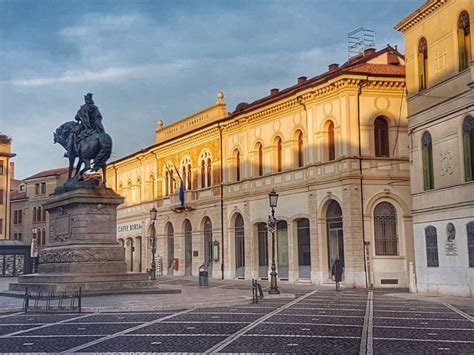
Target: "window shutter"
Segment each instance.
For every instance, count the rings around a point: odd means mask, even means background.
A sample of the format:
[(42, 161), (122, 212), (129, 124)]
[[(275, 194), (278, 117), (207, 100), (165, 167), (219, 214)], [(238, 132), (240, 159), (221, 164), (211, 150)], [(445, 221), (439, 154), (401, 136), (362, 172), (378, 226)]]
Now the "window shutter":
[(469, 133), (469, 132), (464, 131), (463, 134), (464, 159), (465, 176), (465, 180), (467, 181), (471, 181), (473, 180), (472, 171), (472, 165), (473, 163), (471, 153), (472, 151), (471, 146), (474, 142), (471, 142), (471, 137)]
[(458, 43), (459, 63), (459, 70), (461, 71), (467, 68), (468, 64), (467, 62), (466, 47), (464, 29), (462, 28), (458, 28)]
[(419, 86), (419, 90), (424, 90), (426, 87), (426, 82), (424, 61), (424, 53), (418, 53), (418, 68)]

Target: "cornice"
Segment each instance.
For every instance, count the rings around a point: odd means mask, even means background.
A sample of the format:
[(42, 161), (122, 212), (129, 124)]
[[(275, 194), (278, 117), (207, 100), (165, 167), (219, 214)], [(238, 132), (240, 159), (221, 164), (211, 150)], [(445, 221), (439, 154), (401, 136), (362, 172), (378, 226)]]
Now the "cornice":
[(418, 9), (413, 12), (394, 27), (395, 29), (404, 33), (418, 23), (422, 21), (427, 17), (437, 10), (437, 9), (446, 4), (452, 0), (427, 0), (429, 1)]
[(294, 108), (299, 107), (301, 103), (308, 104), (315, 103), (325, 97), (336, 94), (340, 91), (345, 90), (357, 90), (363, 81), (364, 83), (364, 89), (379, 90), (391, 90), (398, 91), (405, 88), (405, 78), (381, 78), (361, 76), (360, 78), (356, 78), (344, 77), (320, 87), (316, 89), (312, 88), (307, 91), (292, 97), (287, 100), (278, 102), (270, 106), (264, 107), (253, 113), (247, 113), (242, 116), (238, 116), (233, 120), (225, 125), (226, 130), (235, 129), (242, 125), (252, 121), (256, 121), (262, 118)]

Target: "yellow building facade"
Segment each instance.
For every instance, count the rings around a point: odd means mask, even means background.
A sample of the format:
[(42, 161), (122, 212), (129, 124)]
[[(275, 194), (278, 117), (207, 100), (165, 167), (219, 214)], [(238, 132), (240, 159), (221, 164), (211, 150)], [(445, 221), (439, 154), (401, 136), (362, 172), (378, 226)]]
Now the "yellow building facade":
[(10, 167), (11, 159), (16, 155), (11, 150), (11, 138), (5, 135), (0, 132), (0, 239), (10, 239), (10, 207), (11, 171)]
[(408, 116), (411, 168), (412, 211), (414, 228), (416, 259), (416, 274), (418, 291), (449, 295), (474, 296), (474, 84), (474, 47), (473, 34), (474, 2), (470, 0), (430, 0), (399, 23), (395, 28), (403, 33), (405, 41), (408, 102)]
[[(107, 172), (115, 190), (127, 198), (118, 211), (118, 238), (126, 249), (129, 270), (145, 272), (151, 265), (149, 211), (153, 206), (159, 210), (155, 227), (158, 237), (157, 252), (162, 274), (196, 275), (201, 264), (209, 264), (213, 278), (268, 278), (271, 260), (271, 235), (267, 233), (268, 193), (274, 188), (278, 193), (276, 244), (276, 261), (279, 280), (318, 284), (332, 283), (330, 270), (335, 258), (340, 257), (345, 263), (345, 285), (349, 287), (408, 287), (408, 263), (414, 260), (410, 205), (409, 166), (405, 96), (404, 57), (390, 46), (378, 51), (369, 49), (340, 66), (332, 64), (326, 72), (313, 78), (299, 77), (296, 84), (283, 90), (272, 89), (269, 95), (250, 104), (240, 103), (232, 113), (228, 113), (223, 95), (219, 93), (215, 105), (166, 127), (158, 121), (155, 144), (110, 164)], [(184, 187), (184, 203), (180, 201), (179, 188), (182, 183)]]

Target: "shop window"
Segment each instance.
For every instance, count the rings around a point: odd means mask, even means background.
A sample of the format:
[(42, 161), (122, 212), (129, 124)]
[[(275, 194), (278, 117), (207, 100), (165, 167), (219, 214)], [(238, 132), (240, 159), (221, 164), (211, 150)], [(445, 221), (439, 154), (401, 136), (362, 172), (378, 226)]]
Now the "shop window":
[(398, 255), (397, 217), (395, 208), (390, 202), (381, 202), (374, 208), (374, 225), (375, 247), (376, 255)]
[(422, 156), (423, 174), (423, 178), (424, 190), (429, 190), (434, 188), (433, 160), (432, 154), (432, 140), (431, 136), (429, 132), (425, 132), (422, 137)]
[(432, 226), (428, 226), (425, 230), (426, 253), (427, 261), (427, 267), (439, 267), (438, 248), (437, 232), (436, 228)]
[(418, 70), (419, 86), (419, 90), (421, 91), (426, 89), (427, 87), (427, 71), (428, 55), (427, 42), (425, 38), (424, 37), (420, 39), (418, 49)]
[(382, 117), (377, 117), (374, 122), (374, 128), (375, 150), (375, 157), (389, 157), (389, 134), (387, 120)]
[(471, 60), (471, 48), (470, 27), (470, 23), (469, 14), (464, 10), (460, 15), (458, 21), (458, 44), (459, 66), (459, 71), (462, 71), (468, 68)]

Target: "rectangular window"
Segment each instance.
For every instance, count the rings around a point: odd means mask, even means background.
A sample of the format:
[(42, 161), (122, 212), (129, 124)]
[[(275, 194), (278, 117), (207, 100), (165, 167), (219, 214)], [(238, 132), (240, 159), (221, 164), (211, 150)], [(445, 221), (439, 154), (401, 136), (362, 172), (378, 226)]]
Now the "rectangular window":
[(18, 223), (18, 224), (22, 224), (22, 210), (18, 210), (17, 213), (18, 211), (18, 217), (17, 215)]
[(0, 175), (4, 175), (5, 171), (4, 173), (4, 161), (2, 160), (0, 160)]
[(470, 222), (467, 226), (467, 233), (468, 249), (469, 267), (474, 267), (474, 221)]
[(14, 224), (18, 224), (18, 211), (15, 210), (14, 212), (13, 223)]
[(38, 195), (40, 194), (40, 185), (41, 184), (37, 183), (35, 185), (35, 194)]
[(22, 238), (22, 233), (18, 233), (18, 240), (20, 240), (21, 242)]
[(46, 183), (41, 183), (41, 194), (45, 194), (46, 192)]
[(0, 234), (3, 234), (3, 219), (0, 219)]
[(4, 196), (3, 198), (4, 194), (4, 190), (0, 189), (0, 205), (3, 205), (4, 203)]

